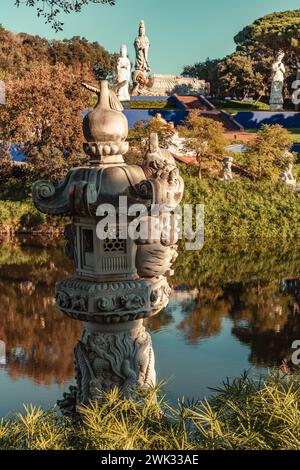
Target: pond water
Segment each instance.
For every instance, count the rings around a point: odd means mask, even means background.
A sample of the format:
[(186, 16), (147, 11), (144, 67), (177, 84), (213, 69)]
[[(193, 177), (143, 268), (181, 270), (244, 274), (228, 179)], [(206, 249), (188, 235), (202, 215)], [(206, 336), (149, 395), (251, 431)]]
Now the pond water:
[[(179, 397), (202, 398), (212, 393), (210, 388), (219, 386), (222, 380), (239, 376), (246, 369), (252, 374), (260, 375), (272, 366), (279, 366), (285, 358), (289, 360), (293, 352), (291, 346), (294, 340), (300, 339), (300, 249), (294, 245), (289, 248), (276, 248), (271, 243), (265, 247), (244, 246), (230, 247), (207, 244), (200, 253), (182, 253), (178, 258), (175, 277), (171, 281), (173, 289), (169, 307), (146, 323), (152, 337), (156, 361), (156, 373), (159, 381), (167, 381), (165, 388), (168, 399), (175, 404)], [(0, 247), (0, 417), (21, 409), (23, 403), (32, 403), (46, 407), (52, 406), (74, 381), (73, 349), (81, 334), (81, 323), (66, 318), (55, 306), (53, 297), (55, 283), (72, 273), (72, 266), (63, 253), (63, 244), (23, 239), (12, 242), (4, 241)]]

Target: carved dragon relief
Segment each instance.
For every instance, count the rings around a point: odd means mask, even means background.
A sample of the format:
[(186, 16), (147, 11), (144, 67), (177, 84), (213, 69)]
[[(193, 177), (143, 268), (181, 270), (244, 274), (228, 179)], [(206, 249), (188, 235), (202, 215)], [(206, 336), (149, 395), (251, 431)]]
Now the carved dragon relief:
[(154, 355), (150, 335), (146, 332), (145, 327), (141, 326), (128, 332), (110, 333), (84, 333), (82, 340), (77, 345), (75, 350), (76, 364), (76, 372), (78, 388), (77, 391), (77, 403), (82, 403), (86, 404), (90, 400), (102, 401), (101, 392), (107, 392), (116, 387), (120, 388), (125, 397), (129, 397), (133, 389), (137, 387), (140, 389), (144, 387), (154, 386), (156, 382), (154, 363)]

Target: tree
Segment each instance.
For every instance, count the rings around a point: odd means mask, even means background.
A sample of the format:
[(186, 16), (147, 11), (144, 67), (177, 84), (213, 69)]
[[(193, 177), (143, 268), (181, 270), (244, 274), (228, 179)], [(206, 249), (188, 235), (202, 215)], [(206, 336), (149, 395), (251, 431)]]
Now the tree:
[(111, 71), (115, 69), (115, 55), (108, 52), (97, 42), (90, 43), (87, 39), (76, 36), (70, 39), (66, 39), (62, 41), (56, 40), (50, 41), (44, 38), (23, 33), (16, 34), (8, 31), (0, 26), (0, 70), (5, 74), (12, 74), (19, 77), (31, 68), (31, 64), (35, 62), (47, 63), (51, 65), (62, 63), (68, 67), (80, 67), (86, 64), (91, 70), (95, 63), (104, 69)]
[(241, 99), (244, 99), (249, 96), (256, 97), (260, 97), (266, 92), (266, 84), (261, 73), (255, 71), (254, 62), (250, 56), (246, 56), (239, 53), (234, 53), (226, 58), (225, 60), (218, 65), (219, 73), (219, 82), (220, 92), (222, 96), (234, 96)]
[(262, 45), (269, 48), (274, 51), (282, 48), (289, 55), (294, 57), (300, 53), (300, 9), (292, 11), (277, 12), (269, 14), (255, 21), (251, 25), (247, 26), (235, 36), (234, 40), (239, 50), (246, 51), (249, 47), (255, 45), (257, 49)]
[(63, 30), (63, 23), (56, 18), (62, 13), (69, 14), (73, 12), (81, 12), (83, 6), (85, 6), (91, 3), (96, 4), (107, 4), (112, 6), (115, 5), (115, 0), (68, 0), (70, 1), (62, 0), (15, 0), (15, 4), (18, 8), (22, 3), (29, 7), (34, 7), (37, 11), (37, 16), (44, 18), (46, 23), (50, 23), (57, 32)]
[(245, 159), (245, 165), (248, 169), (257, 174), (259, 179), (269, 179), (273, 181), (277, 181), (280, 173), (286, 166), (291, 155), (288, 152), (292, 144), (291, 137), (288, 130), (279, 125), (263, 125), (257, 135), (255, 140), (248, 145), (247, 151), (244, 155)]
[(288, 11), (270, 14), (258, 19), (237, 34), (234, 39), (237, 46), (234, 53), (221, 60), (209, 60), (189, 66), (185, 66), (182, 75), (205, 79), (211, 83), (212, 94), (217, 94), (224, 97), (236, 89), (241, 96), (248, 93), (259, 98), (268, 94), (271, 81), (271, 66), (274, 61), (276, 53), (279, 49), (283, 49), (286, 55), (285, 60), (286, 67), (285, 94), (290, 96), (292, 82), (300, 76), (300, 9), (293, 11)]
[(185, 147), (187, 151), (194, 153), (197, 159), (199, 168), (199, 178), (202, 177), (203, 164), (206, 162), (216, 162), (216, 156), (223, 156), (224, 154), (227, 141), (224, 136), (224, 128), (222, 123), (199, 115), (198, 110), (192, 110), (185, 122), (185, 125), (177, 128), (180, 134), (185, 140)]
[(6, 81), (7, 93), (6, 105), (1, 107), (0, 122), (0, 136), (4, 145), (11, 144), (18, 145), (21, 153), (25, 155), (27, 163), (32, 167), (32, 179), (50, 178), (58, 181), (70, 166), (81, 162), (83, 138), (82, 133), (82, 113), (89, 105), (90, 95), (79, 85), (83, 79), (92, 79), (88, 68), (84, 66), (80, 69), (72, 69), (60, 64), (53, 66), (38, 63), (32, 65), (31, 70), (26, 72), (24, 76), (18, 79), (10, 76)]
[(168, 148), (171, 143), (172, 137), (174, 136), (175, 130), (173, 123), (168, 122), (163, 119), (160, 113), (157, 113), (154, 117), (147, 122), (142, 120), (137, 122), (129, 132), (129, 139), (131, 143), (132, 155), (129, 154), (126, 160), (129, 162), (136, 162), (136, 154), (144, 156), (149, 148), (149, 139), (151, 133), (158, 133), (159, 145), (162, 148)]
[[(280, 48), (286, 53), (285, 61), (287, 68), (287, 74), (286, 81), (289, 90), (293, 80), (295, 81), (297, 70), (300, 70), (300, 62), (299, 58), (300, 50), (300, 9), (292, 11), (275, 12), (258, 19), (238, 33), (234, 39), (237, 46), (237, 50), (244, 54), (250, 54), (257, 64), (266, 61), (271, 56), (273, 60), (277, 52)], [(269, 68), (267, 73), (270, 75)]]
[(212, 60), (208, 57), (205, 62), (199, 62), (194, 64), (190, 66), (184, 66), (183, 73), (182, 71), (182, 76), (187, 77), (195, 78), (200, 80), (204, 80), (211, 84), (211, 95), (219, 95), (219, 85), (218, 87), (219, 71), (218, 67), (222, 60), (220, 59), (216, 59)]

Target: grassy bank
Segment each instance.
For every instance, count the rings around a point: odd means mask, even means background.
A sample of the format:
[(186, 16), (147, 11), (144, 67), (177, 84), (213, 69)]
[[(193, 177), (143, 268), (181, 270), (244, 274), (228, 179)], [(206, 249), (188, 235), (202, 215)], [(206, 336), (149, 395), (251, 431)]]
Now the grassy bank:
[(205, 212), (205, 237), (208, 242), (216, 242), (239, 243), (253, 240), (263, 242), (279, 242), (294, 241), (300, 237), (300, 195), (291, 190), (282, 184), (275, 185), (266, 181), (251, 181), (245, 178), (238, 178), (232, 182), (228, 183), (211, 179), (204, 179), (200, 180), (192, 176), (185, 175), (185, 188), (184, 203), (197, 204), (203, 204)]
[(215, 105), (217, 109), (223, 109), (230, 113), (234, 115), (241, 111), (245, 112), (252, 111), (265, 111), (269, 110), (269, 105), (265, 103), (260, 101), (256, 102), (247, 102), (239, 100), (232, 100), (214, 99), (209, 100)]
[(6, 233), (23, 231), (28, 232), (37, 231), (41, 231), (49, 229), (57, 229), (61, 228), (63, 224), (63, 220), (55, 217), (48, 217), (37, 210), (30, 199), (22, 201), (0, 200), (0, 233)]
[(280, 375), (275, 372), (262, 380), (257, 381), (245, 376), (230, 382), (225, 382), (212, 398), (187, 405), (181, 401), (177, 408), (170, 407), (164, 398), (158, 399), (155, 390), (148, 391), (144, 396), (139, 396), (134, 399), (124, 400), (115, 391), (107, 395), (105, 405), (92, 404), (88, 407), (80, 409), (81, 420), (75, 425), (67, 418), (62, 417), (54, 410), (46, 412), (32, 407), (26, 407), (26, 414), (0, 422), (0, 450), (24, 449), (29, 450), (63, 449), (132, 450), (177, 450), (210, 449), (237, 450), (241, 449), (258, 450), (297, 450), (300, 445), (300, 398), (299, 375)]
[[(185, 180), (185, 186), (184, 203), (194, 204), (203, 204), (205, 211), (205, 237), (207, 241), (220, 242), (226, 240), (232, 244), (255, 240), (261, 242), (287, 242), (300, 238), (300, 195), (281, 184), (276, 185), (266, 181), (251, 181), (245, 178), (238, 178), (231, 183), (225, 183), (212, 178), (205, 178), (201, 180), (190, 173), (198, 169), (181, 165), (181, 171)], [(0, 232), (45, 230), (50, 227), (55, 228), (61, 228), (67, 220), (57, 217), (49, 217), (39, 212), (29, 199), (24, 201), (0, 200)], [(299, 165), (295, 165), (297, 173)]]

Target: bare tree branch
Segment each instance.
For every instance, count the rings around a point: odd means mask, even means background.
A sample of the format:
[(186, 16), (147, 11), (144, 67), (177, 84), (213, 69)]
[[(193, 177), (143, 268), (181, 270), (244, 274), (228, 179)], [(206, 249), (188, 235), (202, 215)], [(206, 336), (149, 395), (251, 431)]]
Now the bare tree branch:
[(91, 3), (96, 4), (106, 4), (111, 6), (115, 5), (116, 0), (71, 0), (67, 1), (63, 0), (15, 0), (15, 4), (18, 8), (22, 4), (28, 7), (34, 7), (37, 12), (37, 16), (45, 19), (45, 24), (50, 23), (56, 32), (62, 31), (64, 25), (58, 18), (61, 13), (69, 14), (73, 12), (81, 12), (82, 7), (86, 6)]

